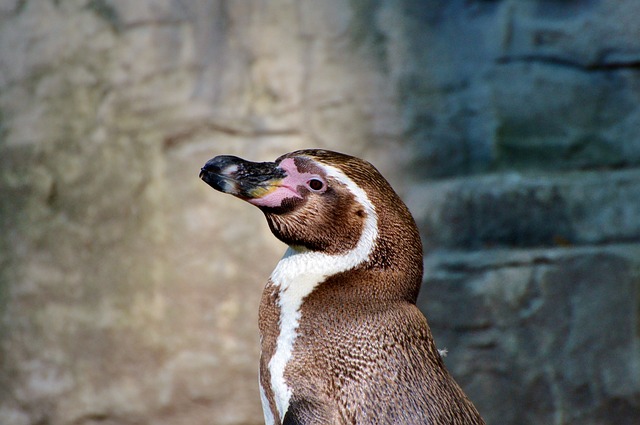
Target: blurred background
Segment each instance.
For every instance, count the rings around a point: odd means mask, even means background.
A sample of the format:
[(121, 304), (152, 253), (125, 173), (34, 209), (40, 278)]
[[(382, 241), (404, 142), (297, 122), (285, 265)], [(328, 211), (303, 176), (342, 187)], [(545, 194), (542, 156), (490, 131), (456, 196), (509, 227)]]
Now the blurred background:
[(271, 160), (296, 148), (321, 147), (353, 154), (374, 163), (408, 203), (424, 235), (426, 272), (420, 305), (430, 321), (438, 346), (449, 350), (446, 364), (490, 424), (638, 424), (640, 407), (640, 2), (635, 0), (0, 0), (0, 425), (262, 424), (257, 384), (257, 308), (262, 287), (285, 248), (270, 233), (259, 209), (214, 191), (198, 179), (199, 167), (216, 154), (232, 154), (256, 161)]

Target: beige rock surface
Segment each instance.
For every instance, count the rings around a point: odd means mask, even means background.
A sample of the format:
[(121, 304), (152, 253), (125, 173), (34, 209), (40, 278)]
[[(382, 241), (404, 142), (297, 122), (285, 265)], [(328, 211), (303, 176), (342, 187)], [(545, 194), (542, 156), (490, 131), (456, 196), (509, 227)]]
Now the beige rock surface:
[[(416, 215), (428, 248), (426, 289), (421, 300), (439, 344), (449, 349), (448, 365), (487, 418), (507, 424), (635, 424), (640, 413), (639, 339), (638, 218), (640, 139), (638, 4), (636, 0), (569, 1), (309, 0), (0, 0), (0, 425), (262, 424), (257, 385), (257, 306), (262, 286), (285, 248), (271, 236), (258, 209), (215, 192), (198, 179), (199, 167), (216, 154), (232, 154), (255, 160), (272, 160), (284, 152), (307, 147), (325, 147), (364, 157), (374, 163), (406, 199)], [(607, 320), (590, 322), (590, 311)]]
[[(354, 17), (347, 2), (103, 1), (6, 1), (0, 10), (0, 186), (2, 193), (1, 327), (0, 423), (8, 425), (37, 424), (147, 423), (162, 424), (245, 424), (262, 422), (257, 385), (257, 306), (262, 286), (284, 249), (270, 234), (258, 210), (212, 191), (198, 179), (198, 171), (207, 159), (222, 152), (265, 161), (295, 149), (317, 145), (362, 155), (370, 142), (397, 139), (399, 133), (390, 84), (373, 65), (367, 51), (356, 52), (345, 35)], [(374, 146), (366, 149), (380, 164), (389, 164)]]

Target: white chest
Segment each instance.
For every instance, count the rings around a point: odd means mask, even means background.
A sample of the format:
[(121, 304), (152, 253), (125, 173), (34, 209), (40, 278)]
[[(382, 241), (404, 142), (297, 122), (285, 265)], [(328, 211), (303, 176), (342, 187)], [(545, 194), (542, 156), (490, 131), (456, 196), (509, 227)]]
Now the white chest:
[(306, 254), (296, 254), (293, 250), (289, 249), (272, 274), (272, 281), (279, 291), (279, 305), (280, 311), (279, 332), (276, 344), (276, 350), (269, 363), (269, 367), (271, 378), (271, 385), (275, 398), (276, 406), (282, 419), (288, 408), (292, 392), (285, 379), (284, 375), (285, 369), (293, 354), (293, 346), (298, 334), (297, 332), (301, 315), (300, 308), (303, 301), (324, 278), (324, 274), (314, 273), (300, 273), (298, 269), (301, 265), (299, 258)]
[(272, 274), (271, 279), (279, 292), (279, 306), (280, 310), (279, 333), (276, 344), (276, 350), (269, 363), (269, 367), (271, 378), (271, 386), (274, 393), (277, 408), (282, 419), (287, 411), (292, 392), (285, 379), (285, 369), (293, 354), (294, 343), (298, 335), (298, 329), (301, 317), (301, 307), (304, 300), (311, 292), (329, 276), (351, 269), (366, 261), (374, 247), (377, 234), (373, 232), (367, 232), (366, 243), (359, 244), (351, 251), (345, 254), (333, 256), (315, 252), (307, 251), (298, 252), (290, 247)]

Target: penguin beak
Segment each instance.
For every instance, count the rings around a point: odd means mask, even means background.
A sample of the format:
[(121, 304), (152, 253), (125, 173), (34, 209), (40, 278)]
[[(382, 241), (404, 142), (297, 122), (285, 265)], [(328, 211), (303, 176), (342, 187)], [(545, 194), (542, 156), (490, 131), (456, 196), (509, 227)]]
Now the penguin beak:
[(261, 205), (259, 200), (281, 187), (281, 182), (288, 174), (274, 162), (250, 162), (234, 156), (223, 155), (215, 157), (207, 162), (201, 169), (199, 176), (203, 181), (218, 191), (230, 194), (254, 204)]

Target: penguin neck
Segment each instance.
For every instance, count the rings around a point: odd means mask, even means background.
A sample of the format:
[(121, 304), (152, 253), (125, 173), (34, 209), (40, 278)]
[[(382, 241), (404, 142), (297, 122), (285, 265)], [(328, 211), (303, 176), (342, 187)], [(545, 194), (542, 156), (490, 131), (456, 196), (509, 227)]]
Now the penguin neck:
[[(278, 287), (282, 303), (297, 311), (305, 298), (320, 285), (336, 285), (341, 282), (335, 289), (342, 291), (342, 297), (347, 297), (349, 291), (362, 298), (363, 303), (372, 299), (385, 300), (396, 299), (415, 303), (421, 283), (423, 270), (421, 241), (417, 229), (413, 228), (400, 235), (387, 232), (379, 234), (378, 227), (368, 229), (366, 225), (361, 237), (355, 248), (340, 255), (331, 255), (301, 247), (290, 246), (271, 275), (271, 281)], [(384, 219), (376, 224), (382, 225), (382, 231), (387, 226)]]
[[(374, 290), (377, 297), (381, 297), (408, 301), (415, 304), (422, 281), (423, 271), (423, 257), (422, 244), (419, 232), (414, 220), (407, 208), (397, 197), (397, 202), (388, 202), (395, 207), (392, 209), (380, 209), (378, 220), (379, 237), (367, 263), (363, 264), (363, 273), (368, 273), (367, 282), (375, 282)], [(357, 269), (353, 273), (360, 273)], [(364, 279), (356, 279), (360, 281)]]

